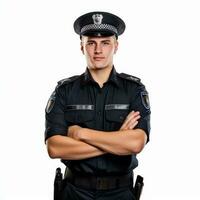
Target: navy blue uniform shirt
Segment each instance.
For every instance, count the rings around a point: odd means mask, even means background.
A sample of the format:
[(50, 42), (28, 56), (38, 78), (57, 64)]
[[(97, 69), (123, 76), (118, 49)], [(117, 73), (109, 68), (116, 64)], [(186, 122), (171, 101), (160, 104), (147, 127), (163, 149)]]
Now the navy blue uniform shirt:
[[(110, 131), (116, 131), (120, 129), (126, 117), (132, 110), (140, 112), (141, 117), (135, 129), (138, 128), (144, 130), (147, 136), (149, 142), (150, 122), (150, 109), (148, 95), (144, 85), (141, 83), (139, 78), (124, 74), (118, 74), (113, 66), (111, 73), (107, 82), (106, 82), (101, 89), (98, 84), (94, 81), (88, 69), (82, 75), (73, 77), (60, 81), (54, 92), (52, 94), (48, 102), (46, 109), (46, 121), (45, 140), (54, 135), (62, 135), (67, 137), (67, 130), (69, 126), (74, 125), (79, 125), (79, 126), (97, 130), (106, 131), (108, 135)], [(77, 172), (94, 174), (98, 175), (115, 174), (122, 174), (127, 173), (137, 167), (138, 163), (136, 155), (130, 155), (120, 156), (108, 153), (100, 156), (81, 160), (62, 160), (63, 163), (72, 170)]]

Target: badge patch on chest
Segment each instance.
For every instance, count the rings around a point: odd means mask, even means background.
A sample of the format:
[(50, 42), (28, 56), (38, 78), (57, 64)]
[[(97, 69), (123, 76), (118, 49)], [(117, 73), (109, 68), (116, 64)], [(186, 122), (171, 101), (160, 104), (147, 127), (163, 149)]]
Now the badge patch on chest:
[(146, 91), (142, 91), (141, 94), (141, 98), (143, 106), (147, 109), (150, 109), (150, 104), (148, 94)]
[(50, 113), (54, 106), (56, 97), (55, 96), (56, 92), (55, 94), (55, 90), (50, 97), (49, 99), (45, 110), (46, 110), (46, 113)]

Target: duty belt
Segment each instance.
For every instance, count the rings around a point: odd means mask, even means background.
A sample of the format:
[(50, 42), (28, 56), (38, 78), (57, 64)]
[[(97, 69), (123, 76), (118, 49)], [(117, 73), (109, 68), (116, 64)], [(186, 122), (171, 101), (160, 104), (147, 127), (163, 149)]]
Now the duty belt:
[(120, 188), (133, 186), (133, 172), (124, 175), (116, 176), (103, 176), (85, 175), (75, 173), (68, 169), (65, 175), (65, 177), (66, 181), (76, 186), (84, 189), (95, 190), (107, 190)]

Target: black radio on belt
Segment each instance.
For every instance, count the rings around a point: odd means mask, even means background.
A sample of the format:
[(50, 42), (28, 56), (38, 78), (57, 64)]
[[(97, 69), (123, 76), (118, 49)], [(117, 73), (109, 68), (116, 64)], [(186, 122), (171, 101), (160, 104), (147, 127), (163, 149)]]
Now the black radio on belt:
[(136, 198), (136, 200), (139, 200), (142, 192), (143, 186), (144, 186), (143, 177), (139, 175), (137, 175), (137, 176), (134, 188), (134, 194)]
[(63, 186), (63, 174), (61, 172), (61, 168), (57, 168), (56, 171), (54, 182), (54, 200), (59, 200), (61, 199), (61, 195)]

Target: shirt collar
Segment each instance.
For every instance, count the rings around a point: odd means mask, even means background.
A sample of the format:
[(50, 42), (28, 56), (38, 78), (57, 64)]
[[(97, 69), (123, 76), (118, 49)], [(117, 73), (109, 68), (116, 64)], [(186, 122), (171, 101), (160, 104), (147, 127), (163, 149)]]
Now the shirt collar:
[[(94, 83), (96, 83), (91, 74), (88, 68), (86, 68), (86, 70), (84, 74), (83, 73), (82, 84), (84, 85)], [(113, 67), (110, 74), (107, 82), (109, 82), (113, 83), (117, 86), (119, 87), (119, 81), (117, 75), (117, 73), (114, 66)]]

